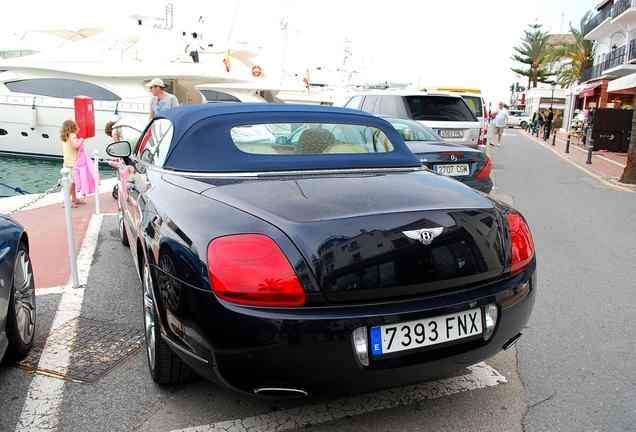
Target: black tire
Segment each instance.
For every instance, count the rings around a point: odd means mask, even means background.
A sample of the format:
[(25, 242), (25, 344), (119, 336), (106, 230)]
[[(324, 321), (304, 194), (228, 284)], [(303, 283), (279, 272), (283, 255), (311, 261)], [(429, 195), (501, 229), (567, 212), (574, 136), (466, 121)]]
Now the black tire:
[(32, 347), (35, 333), (36, 313), (36, 305), (35, 286), (31, 261), (25, 244), (20, 242), (17, 252), (11, 289), (6, 324), (6, 332), (9, 344), (5, 358), (9, 360), (19, 360), (25, 357)]
[(143, 301), (144, 313), (144, 324), (147, 356), (150, 375), (155, 382), (159, 384), (172, 384), (187, 381), (193, 378), (195, 374), (192, 369), (182, 362), (179, 357), (174, 354), (161, 335), (160, 327), (161, 325), (154, 299), (152, 278), (147, 260), (144, 258), (142, 273)]
[(520, 125), (520, 126), (522, 129), (526, 129), (528, 127), (528, 123), (526, 121), (522, 121)]
[(158, 287), (165, 305), (171, 309), (176, 315), (183, 316), (188, 310), (188, 303), (187, 292), (180, 282), (175, 259), (171, 251), (165, 250), (160, 253), (157, 277), (157, 287)]
[(123, 212), (121, 205), (118, 201), (118, 226), (121, 244), (129, 248), (129, 241), (126, 230)]
[(112, 196), (116, 201), (118, 198), (118, 185), (115, 185), (113, 188), (112, 192)]

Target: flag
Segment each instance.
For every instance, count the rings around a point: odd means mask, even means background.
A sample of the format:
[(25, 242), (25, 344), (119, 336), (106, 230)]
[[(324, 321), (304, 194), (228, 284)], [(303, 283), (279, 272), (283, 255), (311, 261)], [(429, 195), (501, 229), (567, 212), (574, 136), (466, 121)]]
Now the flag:
[(307, 70), (304, 76), (303, 81), (309, 88), (310, 83), (309, 76), (309, 71)]
[(226, 71), (229, 72), (230, 72), (230, 66), (231, 68), (230, 61), (230, 49), (228, 49), (228, 50), (223, 61), (224, 65), (225, 63)]
[(310, 88), (310, 82), (309, 75), (309, 71), (307, 70), (304, 76), (303, 81), (306, 84), (308, 92), (309, 94)]

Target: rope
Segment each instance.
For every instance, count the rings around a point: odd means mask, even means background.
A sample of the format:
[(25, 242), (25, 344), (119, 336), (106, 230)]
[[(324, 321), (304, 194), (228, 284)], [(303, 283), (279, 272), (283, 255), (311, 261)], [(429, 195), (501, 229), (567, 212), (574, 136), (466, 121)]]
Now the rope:
[(32, 200), (7, 213), (6, 214), (10, 215), (17, 212), (22, 210), (33, 204), (47, 195), (51, 193), (62, 186), (62, 182), (60, 178), (57, 184), (36, 197)]
[(0, 181), (0, 185), (8, 188), (14, 190), (14, 191), (24, 195), (25, 194), (31, 194), (30, 192), (26, 191), (19, 187), (14, 187), (1, 182)]

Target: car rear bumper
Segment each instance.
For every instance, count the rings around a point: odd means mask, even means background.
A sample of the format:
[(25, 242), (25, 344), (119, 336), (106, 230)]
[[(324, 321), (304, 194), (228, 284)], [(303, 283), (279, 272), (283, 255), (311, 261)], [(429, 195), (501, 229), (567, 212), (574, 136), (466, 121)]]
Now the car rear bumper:
[[(274, 310), (248, 308), (219, 302), (212, 293), (200, 294), (204, 296), (197, 300), (198, 308), (193, 308), (191, 318), (184, 321), (180, 327), (184, 336), (183, 343), (190, 348), (195, 356), (176, 351), (185, 362), (199, 374), (209, 379), (243, 392), (254, 394), (257, 388), (291, 389), (290, 394), (356, 393), (409, 384), (455, 372), (497, 354), (510, 341), (517, 337), (529, 319), (535, 302), (535, 273), (523, 272), (524, 276), (455, 294), (424, 300), (359, 307), (316, 308), (312, 310), (300, 310), (279, 313)], [(375, 359), (371, 356), (368, 366), (360, 363), (351, 339), (354, 328), (440, 316), (492, 304), (497, 304), (499, 315), (493, 335), (487, 341), (480, 335), (473, 339), (465, 339), (451, 344), (439, 345), (387, 358)], [(189, 339), (186, 334), (204, 334), (203, 338)], [(190, 332), (183, 327), (196, 326), (196, 331)], [(334, 322), (342, 323), (337, 329), (332, 328)], [(394, 313), (400, 309), (406, 312)]]
[(493, 180), (489, 177), (484, 179), (476, 179), (463, 181), (463, 183), (471, 187), (476, 190), (489, 194), (493, 188)]

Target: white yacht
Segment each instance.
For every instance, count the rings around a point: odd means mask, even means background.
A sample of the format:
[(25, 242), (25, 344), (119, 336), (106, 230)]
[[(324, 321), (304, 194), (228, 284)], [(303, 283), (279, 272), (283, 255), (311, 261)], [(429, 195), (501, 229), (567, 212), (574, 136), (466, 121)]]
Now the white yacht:
[[(252, 71), (242, 61), (233, 61), (229, 72), (223, 62), (225, 54), (213, 53), (208, 49), (201, 57), (200, 63), (194, 64), (184, 50), (190, 35), (147, 25), (140, 18), (136, 25), (116, 29), (94, 30), (84, 37), (69, 41), (58, 48), (24, 56), (0, 60), (0, 154), (56, 158), (62, 158), (62, 146), (59, 136), (60, 127), (65, 120), (74, 118), (74, 98), (79, 95), (92, 98), (95, 117), (95, 136), (87, 139), (86, 150), (92, 156), (96, 148), (100, 158), (106, 157), (105, 146), (112, 141), (104, 132), (105, 123), (120, 117), (135, 118), (145, 124), (149, 117), (149, 105), (151, 94), (145, 84), (155, 77), (161, 78), (167, 86), (166, 90), (176, 96), (181, 105), (221, 100), (212, 88), (204, 92), (198, 90), (197, 86), (213, 83), (245, 83), (253, 81)], [(242, 49), (232, 49), (231, 57)]]

